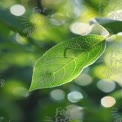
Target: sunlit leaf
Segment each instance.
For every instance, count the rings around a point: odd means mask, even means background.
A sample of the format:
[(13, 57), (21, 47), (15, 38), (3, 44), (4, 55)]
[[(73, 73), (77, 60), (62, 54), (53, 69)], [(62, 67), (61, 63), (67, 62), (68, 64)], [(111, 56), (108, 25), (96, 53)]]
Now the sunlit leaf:
[(88, 36), (80, 36), (58, 44), (45, 53), (36, 63), (34, 69), (33, 73), (32, 82), (30, 89), (30, 91), (37, 89), (48, 88), (54, 87), (67, 83), (71, 81), (79, 75), (84, 68), (90, 65), (96, 61), (101, 55), (104, 51), (105, 47), (105, 38), (102, 36), (94, 35), (90, 35)]

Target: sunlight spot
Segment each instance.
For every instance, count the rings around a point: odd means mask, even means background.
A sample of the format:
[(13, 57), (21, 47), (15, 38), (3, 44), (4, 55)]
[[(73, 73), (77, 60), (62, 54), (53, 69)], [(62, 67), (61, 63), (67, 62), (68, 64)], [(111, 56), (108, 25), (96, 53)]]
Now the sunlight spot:
[(92, 28), (93, 27), (88, 24), (80, 22), (76, 22), (72, 24), (71, 23), (70, 29), (72, 33), (80, 35), (86, 35), (90, 33)]
[(82, 86), (86, 86), (92, 83), (92, 79), (89, 75), (85, 74), (83, 74), (79, 75), (75, 80), (75, 83)]
[(13, 5), (10, 9), (11, 14), (15, 15), (16, 16), (21, 16), (25, 13), (25, 9), (24, 6), (23, 6), (19, 4), (15, 4), (17, 5)]
[(56, 101), (60, 101), (64, 100), (65, 96), (65, 92), (63, 90), (59, 89), (54, 89), (56, 90), (51, 91), (50, 95), (52, 99)]
[(122, 36), (122, 32), (120, 32), (116, 34), (119, 36)]
[(97, 87), (102, 91), (106, 93), (112, 92), (115, 88), (116, 86), (115, 82), (111, 81), (99, 80), (101, 81), (97, 82)]
[(122, 21), (122, 10), (116, 10), (118, 11), (114, 11), (108, 14), (108, 18), (113, 19), (111, 20), (115, 20)]
[(109, 108), (115, 105), (116, 101), (113, 97), (109, 96), (105, 96), (107, 97), (103, 97), (101, 100), (101, 105), (104, 107)]
[(73, 103), (79, 102), (83, 97), (83, 96), (80, 92), (76, 91), (73, 91), (69, 93), (68, 96), (67, 96), (69, 101)]

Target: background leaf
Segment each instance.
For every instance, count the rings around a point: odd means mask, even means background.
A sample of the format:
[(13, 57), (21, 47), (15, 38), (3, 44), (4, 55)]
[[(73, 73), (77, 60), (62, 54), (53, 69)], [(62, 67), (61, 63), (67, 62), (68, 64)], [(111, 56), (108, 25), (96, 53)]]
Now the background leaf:
[(112, 34), (117, 34), (118, 32), (122, 32), (122, 21), (115, 20), (104, 18), (96, 18), (97, 22), (105, 28)]
[(96, 60), (100, 57), (103, 52), (105, 48), (105, 44), (104, 37), (96, 35), (90, 35), (88, 36), (83, 36), (77, 37), (61, 43), (55, 46), (45, 53), (37, 62), (34, 68), (32, 82), (30, 89), (30, 91), (37, 89), (54, 87), (57, 86), (64, 84), (71, 81), (78, 76), (83, 69), (88, 66), (92, 64)]

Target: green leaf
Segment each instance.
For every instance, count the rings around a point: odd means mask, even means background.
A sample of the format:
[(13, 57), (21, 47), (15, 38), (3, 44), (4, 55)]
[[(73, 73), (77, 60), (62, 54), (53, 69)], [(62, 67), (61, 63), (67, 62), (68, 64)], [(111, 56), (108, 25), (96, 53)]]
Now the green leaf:
[(90, 35), (88, 36), (81, 36), (71, 39), (67, 41), (62, 42), (58, 44), (49, 50), (36, 62), (33, 73), (32, 82), (31, 86), (29, 90), (30, 91), (37, 89), (48, 88), (59, 86), (61, 85), (69, 82), (76, 78), (81, 72), (84, 68), (90, 65), (96, 61), (101, 55), (104, 51), (105, 47), (105, 39), (103, 36), (95, 35)]
[(118, 32), (122, 32), (122, 21), (115, 20), (104, 18), (96, 18), (96, 21), (105, 28), (112, 34), (117, 34)]

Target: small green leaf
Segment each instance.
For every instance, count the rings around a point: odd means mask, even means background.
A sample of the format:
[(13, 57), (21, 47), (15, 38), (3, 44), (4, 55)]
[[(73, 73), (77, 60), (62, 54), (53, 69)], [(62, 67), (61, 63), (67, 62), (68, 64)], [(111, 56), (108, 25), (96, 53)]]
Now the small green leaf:
[(67, 83), (71, 81), (79, 75), (84, 68), (90, 65), (96, 61), (101, 55), (104, 51), (105, 47), (105, 40), (103, 36), (94, 35), (90, 35), (88, 36), (81, 36), (71, 39), (67, 41), (62, 42), (58, 44), (49, 50), (36, 62), (33, 73), (32, 82), (31, 86), (29, 90), (30, 91), (37, 89), (48, 88), (59, 86), (63, 84)]
[(112, 34), (117, 34), (118, 32), (122, 32), (122, 21), (109, 19), (105, 18), (96, 18), (96, 21), (105, 28)]

